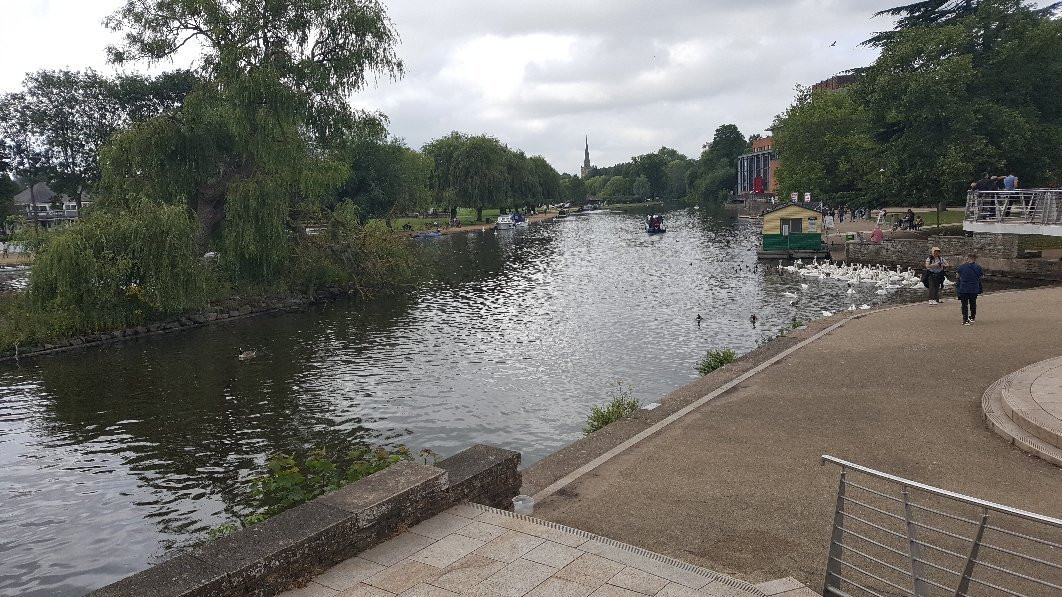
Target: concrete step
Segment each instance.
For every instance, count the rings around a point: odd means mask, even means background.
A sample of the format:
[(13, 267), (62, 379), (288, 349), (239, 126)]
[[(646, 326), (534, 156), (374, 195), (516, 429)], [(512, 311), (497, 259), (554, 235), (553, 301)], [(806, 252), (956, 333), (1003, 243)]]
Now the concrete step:
[(982, 398), (983, 418), (989, 428), (1014, 446), (1058, 466), (1062, 466), (1062, 449), (1043, 441), (1036, 437), (1029, 434), (1009, 417), (1003, 406), (1003, 386), (1007, 377), (996, 381), (987, 389)]
[(1062, 404), (1045, 401), (1045, 396), (1036, 395), (1049, 385), (1062, 385), (1062, 356), (1033, 364), (1019, 370), (1003, 378), (1002, 391), (1002, 407), (1007, 416), (1027, 433), (1057, 448), (1062, 448), (1062, 420), (1059, 416), (1062, 411)]

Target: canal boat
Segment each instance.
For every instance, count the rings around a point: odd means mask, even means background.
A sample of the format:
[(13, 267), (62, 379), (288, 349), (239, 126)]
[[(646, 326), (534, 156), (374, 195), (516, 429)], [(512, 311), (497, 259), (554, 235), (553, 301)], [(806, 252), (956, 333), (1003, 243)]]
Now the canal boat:
[(646, 225), (645, 229), (648, 234), (655, 234), (666, 233), (667, 229), (664, 225), (662, 215), (648, 215), (646, 221)]

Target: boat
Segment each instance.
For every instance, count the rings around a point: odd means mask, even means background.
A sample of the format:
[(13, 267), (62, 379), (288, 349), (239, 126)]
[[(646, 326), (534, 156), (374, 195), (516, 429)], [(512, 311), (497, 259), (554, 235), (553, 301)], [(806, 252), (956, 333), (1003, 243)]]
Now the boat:
[(568, 212), (564, 209), (560, 209), (558, 213), (556, 217), (556, 218), (561, 219), (563, 219), (569, 217), (569, 216)]
[(667, 232), (663, 222), (663, 215), (649, 215), (646, 219), (646, 232), (649, 234), (658, 234)]
[(515, 213), (511, 214), (503, 214), (498, 216), (495, 225), (495, 229), (527, 228), (529, 224), (528, 220), (521, 213)]
[(413, 238), (437, 238), (442, 236), (441, 231), (436, 230), (434, 231), (426, 231), (418, 232), (413, 235)]

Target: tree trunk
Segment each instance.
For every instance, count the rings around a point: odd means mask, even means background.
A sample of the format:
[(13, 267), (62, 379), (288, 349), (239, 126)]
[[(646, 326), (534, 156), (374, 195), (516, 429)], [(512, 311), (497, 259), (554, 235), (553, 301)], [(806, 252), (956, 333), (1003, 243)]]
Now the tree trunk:
[(482, 222), (483, 220), (482, 216), (483, 208), (482, 206), (478, 206), (476, 209), (476, 221), (478, 222)]

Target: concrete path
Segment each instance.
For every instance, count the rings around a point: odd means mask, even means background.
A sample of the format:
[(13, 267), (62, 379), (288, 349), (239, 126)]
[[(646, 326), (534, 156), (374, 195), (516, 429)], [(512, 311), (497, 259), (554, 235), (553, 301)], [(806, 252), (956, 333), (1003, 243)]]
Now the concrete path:
[[(976, 326), (962, 326), (958, 302), (952, 299), (938, 306), (922, 304), (874, 312), (845, 323), (738, 385), (559, 489), (536, 506), (536, 516), (610, 537), (753, 582), (792, 575), (813, 588), (822, 584), (838, 471), (818, 464), (820, 455), (827, 454), (929, 484), (1056, 517), (1062, 517), (1062, 469), (1015, 449), (989, 430), (982, 421), (981, 398), (987, 387), (1007, 373), (1062, 353), (1062, 287), (985, 295), (980, 299)], [(538, 492), (611, 447), (660, 421), (655, 411), (618, 425), (619, 432), (579, 442), (525, 472), (525, 492)], [(779, 352), (768, 348), (673, 393), (658, 410), (705, 395), (740, 372)], [(811, 325), (804, 338), (844, 319), (837, 316)], [(784, 338), (791, 347), (799, 338)]]
[(779, 579), (757, 588), (741, 581), (588, 533), (479, 505), (462, 505), (429, 519), (393, 539), (340, 564), (313, 579), (307, 586), (282, 594), (286, 597), (382, 597), (398, 595), (405, 597), (444, 597), (460, 595), (483, 597), (737, 597), (805, 597), (814, 594), (793, 579)]

